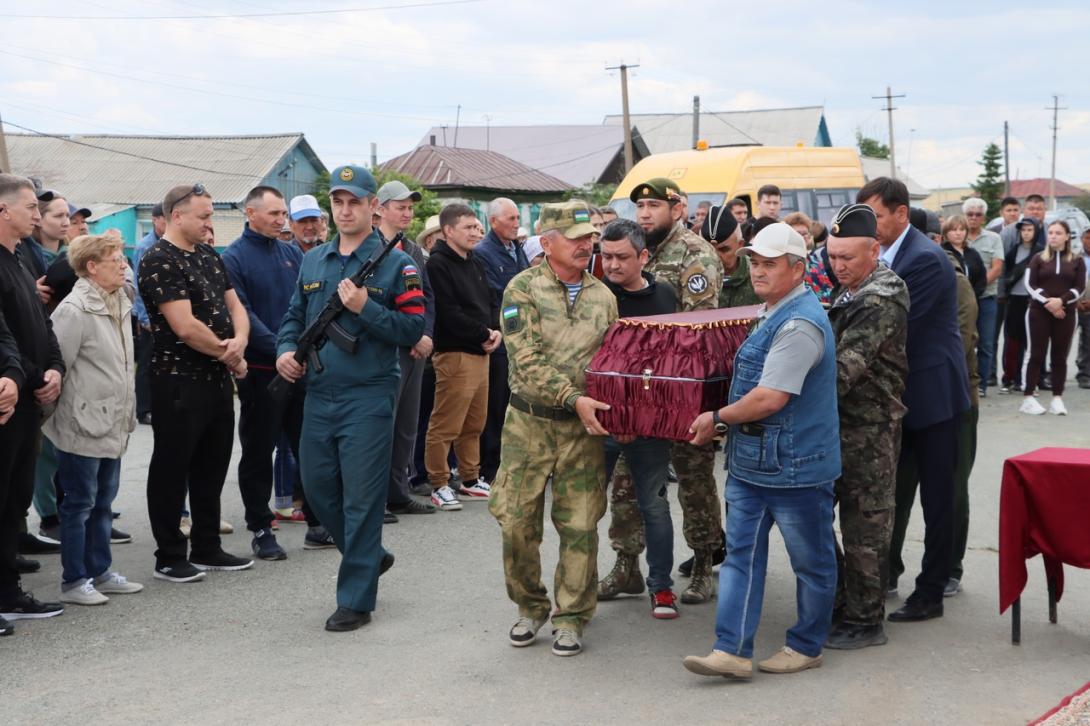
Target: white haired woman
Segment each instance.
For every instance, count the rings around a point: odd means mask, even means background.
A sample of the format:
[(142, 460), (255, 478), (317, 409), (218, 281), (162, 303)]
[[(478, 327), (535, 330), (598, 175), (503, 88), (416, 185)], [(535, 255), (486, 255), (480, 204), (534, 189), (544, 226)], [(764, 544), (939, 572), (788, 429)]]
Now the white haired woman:
[(65, 384), (53, 415), (44, 423), (43, 432), (54, 444), (58, 455), (58, 480), (65, 494), (60, 510), (62, 577), (61, 601), (83, 605), (99, 605), (108, 601), (107, 593), (136, 593), (144, 588), (111, 570), (110, 538), (112, 518), (111, 506), (118, 490), (121, 459), (135, 424), (134, 363), (130, 301), (123, 291), (126, 267), (121, 240), (108, 235), (82, 235), (70, 242), (67, 257), (79, 280), (52, 314), (53, 326), (67, 370)]

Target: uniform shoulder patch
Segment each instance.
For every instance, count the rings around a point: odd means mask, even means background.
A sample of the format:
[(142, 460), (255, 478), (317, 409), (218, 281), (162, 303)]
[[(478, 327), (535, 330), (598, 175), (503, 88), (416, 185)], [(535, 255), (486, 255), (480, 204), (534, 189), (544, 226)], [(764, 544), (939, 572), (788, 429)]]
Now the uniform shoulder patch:
[(402, 276), (404, 284), (406, 290), (418, 290), (422, 288), (421, 278), (418, 270), (416, 266), (412, 264), (408, 264), (403, 267), (402, 272)]
[(700, 294), (704, 292), (708, 289), (708, 279), (701, 273), (690, 275), (686, 283), (687, 289), (694, 294)]
[(518, 306), (516, 305), (510, 305), (502, 308), (501, 315), (505, 333), (517, 332), (521, 327), (522, 323)]

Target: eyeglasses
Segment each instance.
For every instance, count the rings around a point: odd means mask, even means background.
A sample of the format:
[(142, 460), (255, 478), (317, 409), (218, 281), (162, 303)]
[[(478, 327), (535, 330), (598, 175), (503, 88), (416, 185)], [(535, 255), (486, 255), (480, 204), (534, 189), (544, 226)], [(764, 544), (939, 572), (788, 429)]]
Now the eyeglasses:
[(169, 209), (163, 210), (169, 215), (178, 204), (192, 196), (203, 196), (207, 193), (204, 185), (200, 183), (195, 183), (187, 193), (172, 202)]
[(985, 213), (981, 212), (967, 212), (964, 216), (971, 217), (983, 217)]

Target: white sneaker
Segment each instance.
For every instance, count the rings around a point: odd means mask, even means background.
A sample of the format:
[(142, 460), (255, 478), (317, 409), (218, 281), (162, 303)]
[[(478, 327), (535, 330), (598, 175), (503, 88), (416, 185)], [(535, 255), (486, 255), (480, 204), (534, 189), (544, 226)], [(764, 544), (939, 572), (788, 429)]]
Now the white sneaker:
[(188, 517), (182, 517), (180, 520), (179, 528), (182, 534), (185, 538), (189, 538), (191, 533), (192, 523), (191, 518), (187, 516)]
[(490, 486), (484, 479), (479, 479), (470, 486), (463, 485), (459, 493), (471, 500), (487, 500), (491, 494)]
[(1032, 396), (1024, 396), (1023, 401), (1019, 409), (1020, 414), (1021, 413), (1032, 415), (1040, 415), (1045, 413), (1046, 409)]
[(1067, 415), (1067, 411), (1060, 396), (1053, 396), (1049, 407), (1048, 412), (1055, 415)]
[(432, 504), (441, 510), (452, 511), (462, 510), (462, 504), (458, 499), (451, 488), (446, 485), (432, 492), (431, 499)]
[(131, 594), (139, 592), (143, 590), (144, 586), (138, 583), (128, 581), (125, 577), (116, 572), (109, 572), (104, 576), (106, 579), (96, 583), (95, 587), (100, 593), (121, 594)]
[(62, 591), (59, 598), (62, 602), (88, 606), (99, 605), (107, 603), (109, 598), (96, 590), (92, 580), (86, 580), (81, 586), (64, 591)]

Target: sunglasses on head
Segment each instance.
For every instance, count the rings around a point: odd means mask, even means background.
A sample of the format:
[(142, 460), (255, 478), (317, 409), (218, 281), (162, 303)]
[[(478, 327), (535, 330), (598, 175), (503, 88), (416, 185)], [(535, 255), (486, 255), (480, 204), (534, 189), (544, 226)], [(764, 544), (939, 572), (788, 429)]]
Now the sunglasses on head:
[(172, 202), (170, 208), (164, 211), (169, 215), (178, 204), (192, 196), (203, 196), (206, 192), (204, 185), (200, 183), (195, 183), (187, 193)]

